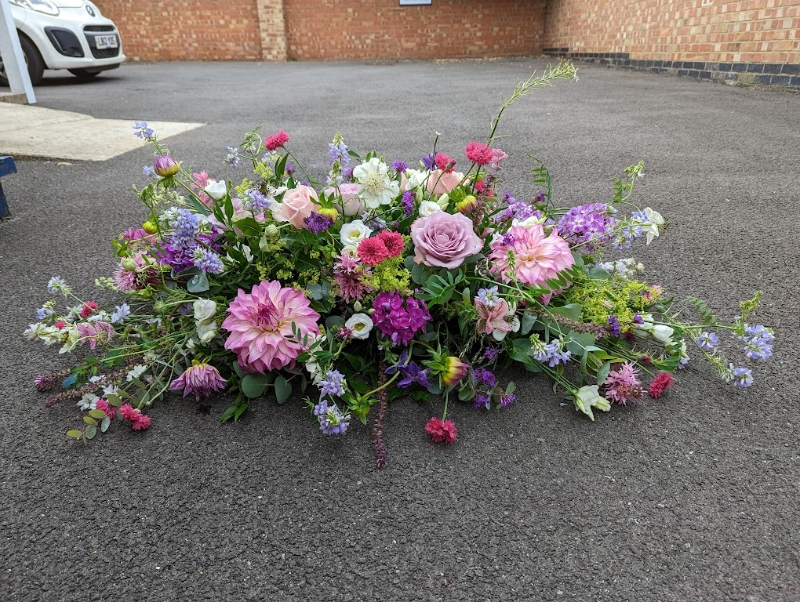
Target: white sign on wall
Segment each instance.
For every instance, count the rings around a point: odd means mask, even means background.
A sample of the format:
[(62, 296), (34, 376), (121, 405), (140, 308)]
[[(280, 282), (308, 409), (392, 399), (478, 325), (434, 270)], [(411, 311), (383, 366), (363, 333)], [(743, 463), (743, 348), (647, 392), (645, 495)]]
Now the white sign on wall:
[(399, 0), (400, 6), (421, 5), (431, 5), (431, 0)]

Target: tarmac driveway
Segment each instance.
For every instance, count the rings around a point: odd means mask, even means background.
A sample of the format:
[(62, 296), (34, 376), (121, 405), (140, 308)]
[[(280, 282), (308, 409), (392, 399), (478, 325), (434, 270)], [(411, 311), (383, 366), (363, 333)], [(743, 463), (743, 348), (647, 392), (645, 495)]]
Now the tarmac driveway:
[[(662, 212), (671, 226), (657, 242), (633, 249), (650, 279), (678, 296), (699, 295), (727, 319), (756, 288), (765, 292), (757, 320), (776, 329), (775, 358), (754, 370), (755, 384), (745, 393), (725, 386), (701, 362), (692, 362), (664, 398), (613, 411), (590, 424), (539, 379), (515, 373), (520, 400), (505, 411), (482, 415), (464, 404), (453, 409), (460, 440), (450, 448), (431, 444), (421, 429), (432, 413), (424, 404), (393, 404), (385, 428), (390, 466), (375, 470), (369, 428), (355, 428), (343, 439), (325, 438), (300, 404), (263, 403), (239, 425), (216, 425), (226, 400), (215, 400), (208, 413), (178, 398), (152, 409), (153, 426), (144, 434), (118, 429), (87, 447), (72, 444), (62, 434), (78, 420), (74, 406), (45, 410), (32, 382), (36, 374), (64, 366), (65, 360), (20, 335), (46, 297), (46, 280), (59, 274), (88, 296), (95, 277), (109, 274), (114, 264), (109, 240), (145, 216), (130, 186), (143, 184), (142, 167), (153, 159), (146, 146), (102, 162), (18, 161), (19, 173), (3, 180), (14, 218), (0, 224), (0, 342), (0, 441), (0, 598), (16, 601), (97, 600), (761, 600), (800, 600), (800, 452), (798, 448), (800, 269), (795, 235), (800, 218), (800, 95), (580, 65), (580, 81), (543, 90), (511, 107), (502, 125), (507, 187), (518, 195), (530, 194), (528, 151), (551, 167), (556, 201), (573, 204), (609, 200), (611, 179), (640, 158), (647, 163), (636, 200)], [(112, 119), (207, 123), (165, 141), (177, 158), (216, 177), (241, 178), (246, 173), (224, 165), (225, 149), (256, 125), (289, 131), (292, 149), (318, 177), (327, 169), (327, 142), (340, 130), (352, 149), (382, 151), (389, 160), (415, 161), (430, 150), (435, 130), (441, 132), (440, 149), (458, 158), (469, 140), (485, 138), (502, 96), (544, 61), (520, 60), (419, 63), (246, 63), (130, 64), (83, 85), (71, 77), (49, 76), (36, 91), (39, 106)]]

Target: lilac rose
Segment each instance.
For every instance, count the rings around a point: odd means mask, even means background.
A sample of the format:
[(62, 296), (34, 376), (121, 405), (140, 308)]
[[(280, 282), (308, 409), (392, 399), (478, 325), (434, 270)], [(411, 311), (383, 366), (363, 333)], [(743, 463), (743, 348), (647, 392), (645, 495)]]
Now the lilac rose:
[(480, 252), (483, 246), (483, 241), (474, 233), (472, 220), (461, 214), (450, 214), (445, 211), (435, 211), (427, 216), (416, 220), (411, 226), (411, 237), (415, 247), (415, 253), (414, 262), (432, 267), (442, 267), (450, 269), (460, 266), (466, 257)]

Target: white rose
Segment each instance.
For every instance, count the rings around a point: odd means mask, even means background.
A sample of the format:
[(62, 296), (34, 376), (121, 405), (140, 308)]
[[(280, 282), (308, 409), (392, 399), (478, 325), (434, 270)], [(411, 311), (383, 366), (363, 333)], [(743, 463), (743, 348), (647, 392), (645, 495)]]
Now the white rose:
[(363, 313), (355, 313), (345, 323), (345, 327), (352, 331), (354, 339), (358, 339), (363, 340), (368, 338), (369, 334), (373, 327), (373, 322), (367, 314)]
[(363, 240), (369, 237), (372, 232), (370, 228), (365, 225), (363, 221), (359, 219), (343, 225), (340, 234), (340, 240), (345, 247), (350, 246), (357, 246)]
[(419, 213), (420, 217), (425, 217), (429, 216), (433, 212), (442, 210), (438, 203), (434, 201), (423, 201), (420, 205), (419, 209)]
[(213, 199), (218, 201), (225, 197), (227, 193), (227, 185), (225, 181), (219, 181), (209, 180), (208, 184), (203, 190)]
[(193, 304), (194, 314), (194, 318), (198, 326), (202, 324), (207, 324), (213, 321), (216, 311), (217, 305), (213, 300), (205, 299), (198, 299)]

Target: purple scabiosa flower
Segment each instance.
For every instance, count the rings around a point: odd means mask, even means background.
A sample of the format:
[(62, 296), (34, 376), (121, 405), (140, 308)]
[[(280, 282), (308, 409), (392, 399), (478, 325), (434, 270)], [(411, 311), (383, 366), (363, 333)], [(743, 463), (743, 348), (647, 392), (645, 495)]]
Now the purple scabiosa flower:
[(403, 208), (405, 217), (408, 217), (412, 215), (414, 208), (414, 192), (408, 191), (403, 194), (401, 201)]
[(707, 352), (713, 352), (717, 346), (719, 341), (719, 337), (715, 334), (711, 332), (707, 332), (703, 331), (695, 340), (695, 342), (700, 349)]
[(330, 404), (325, 400), (321, 400), (314, 408), (313, 413), (318, 419), (320, 426), (320, 430), (327, 435), (340, 435), (345, 433), (349, 425), (350, 418), (350, 414), (343, 414), (335, 404)]
[(490, 399), (487, 395), (483, 394), (477, 394), (473, 403), (474, 410), (475, 409), (481, 410), (484, 409), (488, 410), (490, 407)]
[(608, 331), (609, 336), (618, 338), (621, 334), (621, 330), (619, 321), (616, 315), (612, 315), (607, 318), (607, 322), (608, 326), (606, 330)]
[(343, 374), (335, 370), (331, 370), (326, 373), (325, 378), (319, 383), (320, 393), (321, 397), (329, 396), (336, 397), (341, 397), (345, 392), (344, 388), (345, 382), (345, 378)]
[(328, 217), (316, 212), (312, 211), (310, 215), (303, 219), (306, 229), (315, 234), (317, 234), (328, 229), (333, 225), (334, 221)]
[(223, 272), (224, 267), (220, 257), (216, 252), (197, 246), (192, 253), (194, 260), (194, 267), (212, 274), (219, 274)]
[(396, 161), (393, 163), (393, 167), (396, 173), (403, 173), (407, 170), (407, 166), (404, 162), (400, 161)]

